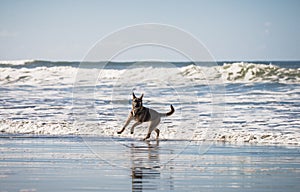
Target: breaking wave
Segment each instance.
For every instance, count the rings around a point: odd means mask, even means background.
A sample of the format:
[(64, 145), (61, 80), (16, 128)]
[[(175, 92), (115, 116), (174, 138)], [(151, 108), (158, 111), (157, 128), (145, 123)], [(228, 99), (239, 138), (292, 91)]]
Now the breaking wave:
[(65, 66), (69, 66), (78, 67), (80, 62), (62, 61), (56, 61), (58, 62), (53, 61), (35, 60), (13, 60), (9, 61), (0, 61), (0, 67), (20, 68), (27, 68), (44, 67), (50, 67)]
[(183, 69), (182, 74), (193, 79), (202, 79), (209, 78), (207, 79), (221, 78), (226, 83), (234, 82), (239, 83), (262, 82), (267, 82), (290, 83), (300, 83), (300, 68), (293, 68), (295, 69), (287, 68), (282, 68), (275, 65), (269, 64), (270, 65), (262, 64), (246, 63), (240, 62), (242, 63), (233, 63), (229, 64), (225, 63), (223, 66), (217, 66), (212, 69), (210, 68), (193, 65), (188, 66)]
[[(295, 63), (292, 68), (281, 67), (277, 65), (241, 62), (229, 63), (224, 63), (209, 67), (200, 64), (196, 65), (188, 63), (180, 62), (174, 64), (175, 70), (171, 70), (167, 67), (162, 66), (155, 63), (149, 62), (144, 65), (144, 68), (129, 67), (135, 62), (129, 62), (123, 63), (109, 63), (109, 66), (104, 68), (101, 72), (101, 78), (116, 79), (126, 71), (126, 74), (135, 75), (135, 76), (139, 74), (143, 76), (149, 74), (163, 74), (161, 78), (165, 78), (165, 80), (169, 80), (176, 81), (180, 77), (185, 77), (195, 81), (199, 81), (200, 84), (208, 81), (206, 80), (213, 80), (218, 79), (225, 83), (240, 83), (263, 82), (292, 83), (300, 83), (300, 69)], [(65, 78), (69, 75), (76, 75), (78, 66), (82, 67), (79, 62), (57, 62), (33, 60), (22, 60), (18, 61), (0, 61), (0, 70), (1, 74), (0, 79), (0, 83), (10, 83), (31, 81), (31, 80), (41, 76), (44, 78), (53, 77), (54, 73), (61, 78)], [(91, 62), (86, 64), (87, 68), (97, 68), (101, 62)]]
[(300, 81), (300, 68), (295, 69), (281, 68), (277, 66), (273, 65), (258, 64), (250, 63), (234, 63), (232, 64), (227, 64), (223, 65), (220, 69), (223, 79), (224, 79), (231, 82), (241, 81), (252, 82), (264, 82), (266, 81), (284, 83), (299, 83)]

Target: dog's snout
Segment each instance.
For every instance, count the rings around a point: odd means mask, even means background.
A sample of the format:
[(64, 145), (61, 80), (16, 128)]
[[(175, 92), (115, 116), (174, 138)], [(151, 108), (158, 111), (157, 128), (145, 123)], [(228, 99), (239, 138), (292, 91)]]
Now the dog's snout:
[(138, 108), (142, 106), (142, 102), (138, 100), (133, 100), (133, 104), (132, 102), (133, 106), (133, 107)]

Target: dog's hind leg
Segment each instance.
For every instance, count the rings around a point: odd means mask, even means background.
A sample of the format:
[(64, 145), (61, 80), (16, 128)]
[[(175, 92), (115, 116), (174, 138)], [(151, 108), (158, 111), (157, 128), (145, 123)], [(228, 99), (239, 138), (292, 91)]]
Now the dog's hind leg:
[(158, 140), (160, 132), (160, 130), (156, 128), (155, 129), (155, 133), (156, 131), (157, 135), (156, 139)]
[(134, 132), (134, 128), (139, 125), (142, 124), (141, 122), (137, 122), (133, 124), (131, 130), (131, 134), (135, 133)]
[(156, 132), (157, 133), (156, 129), (157, 130), (159, 129), (156, 128), (160, 122), (160, 118), (156, 118), (158, 119), (155, 119), (151, 121), (149, 126), (148, 133), (144, 139), (142, 140), (145, 140), (149, 138), (150, 138), (151, 133), (154, 129)]

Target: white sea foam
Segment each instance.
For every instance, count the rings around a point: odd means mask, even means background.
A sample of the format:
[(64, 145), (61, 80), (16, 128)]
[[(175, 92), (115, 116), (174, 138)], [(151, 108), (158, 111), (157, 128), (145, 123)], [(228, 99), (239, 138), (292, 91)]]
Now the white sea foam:
[(68, 67), (54, 67), (48, 68), (48, 67), (26, 68), (19, 68), (21, 69), (8, 67), (6, 68), (0, 68), (0, 84), (4, 85), (9, 84), (13, 86), (23, 85), (25, 84), (33, 86), (57, 85), (66, 85), (64, 84), (72, 85), (73, 82), (76, 74), (77, 70), (76, 68)]
[(300, 68), (292, 69), (285, 68), (281, 68), (277, 66), (271, 65), (249, 63), (245, 63), (241, 62), (242, 63), (238, 63), (224, 64), (223, 66), (211, 67), (203, 67), (194, 65), (190, 65), (181, 69), (183, 75), (196, 80), (205, 80), (209, 79), (209, 80), (221, 78), (224, 83), (241, 83), (264, 82), (268, 82), (291, 83), (300, 83)]
[(63, 135), (74, 134), (78, 134), (78, 130), (74, 130), (74, 126), (68, 122), (63, 121), (55, 122), (35, 121), (31, 121), (25, 120), (21, 121), (3, 120), (1, 121), (0, 122), (0, 132), (4, 133), (21, 134), (27, 134), (48, 135)]
[[(205, 140), (232, 142), (242, 142), (276, 144), (300, 144), (299, 97), (300, 68), (291, 69), (270, 65), (247, 63), (234, 63), (221, 66), (208, 67), (192, 65), (170, 68), (158, 66), (109, 68), (101, 70), (97, 81), (89, 87), (84, 87), (84, 91), (77, 101), (72, 99), (72, 92), (78, 68), (69, 66), (0, 67), (1, 102), (0, 113), (0, 132), (7, 134), (35, 134), (58, 135), (74, 134), (79, 135), (94, 135), (119, 137), (142, 138), (146, 132), (147, 124), (136, 129), (135, 134), (131, 135), (129, 129), (120, 136), (115, 133), (122, 127), (130, 107), (130, 94), (133, 89), (139, 93), (144, 91), (145, 95), (144, 100), (145, 106), (153, 108), (161, 112), (168, 112), (170, 103), (174, 105), (176, 110), (175, 114), (163, 120), (160, 126), (162, 139)], [(227, 87), (223, 103), (219, 103), (224, 109), (223, 123), (219, 126), (214, 126), (213, 121), (212, 106), (215, 101), (211, 92), (210, 84), (216, 84), (216, 90), (223, 84)], [(94, 68), (80, 69), (87, 76), (93, 73)], [(82, 121), (75, 115), (86, 116), (87, 121)], [(21, 61), (15, 65), (21, 65), (29, 61)], [(6, 64), (12, 65), (13, 61)]]
[[(173, 122), (168, 122), (168, 126), (160, 126), (161, 134), (160, 139), (175, 140), (183, 140), (187, 141), (191, 140), (196, 141), (216, 141), (236, 143), (244, 143), (244, 142), (256, 144), (282, 144), (280, 145), (289, 144), (298, 145), (300, 142), (300, 135), (298, 129), (292, 130), (293, 129), (285, 130), (271, 130), (267, 125), (259, 127), (257, 127), (257, 130), (253, 130), (251, 126), (245, 127), (241, 126), (238, 128), (221, 128), (209, 130), (203, 129), (196, 130), (191, 127), (184, 127), (185, 130), (182, 130), (182, 124), (177, 121)], [(94, 136), (117, 137), (124, 137), (136, 139), (142, 139), (145, 135), (147, 131), (147, 125), (145, 124), (136, 129), (135, 133), (132, 136), (127, 129), (121, 136), (115, 132), (122, 127), (116, 123), (102, 122), (97, 123), (75, 124), (63, 121), (57, 122), (31, 121), (22, 121), (2, 120), (0, 123), (0, 132), (3, 134), (23, 134), (46, 135), (80, 135), (84, 137), (93, 135)], [(152, 135), (154, 139), (156, 135)], [(299, 123), (300, 121), (294, 123)], [(180, 130), (178, 130), (180, 125)]]
[[(178, 83), (184, 78), (188, 78), (198, 83), (202, 83), (206, 84), (210, 81), (216, 79), (221, 80), (217, 82), (232, 83), (270, 82), (289, 83), (300, 83), (300, 68), (290, 69), (277, 67), (279, 66), (261, 64), (245, 63), (240, 63), (224, 64), (223, 66), (207, 67), (192, 65), (176, 68), (171, 68), (155, 67), (151, 66), (143, 68), (106, 69), (102, 69), (99, 75), (99, 78), (104, 79), (132, 78), (139, 79), (143, 79), (146, 77), (152, 77), (154, 73), (155, 79), (167, 80)], [(40, 66), (33, 68), (16, 68), (4, 67), (0, 68), (0, 83), (3, 84), (8, 83), (27, 82), (33, 85), (45, 78), (50, 81), (53, 79), (57, 78), (64, 81), (67, 79), (74, 79), (78, 69), (70, 66), (60, 66), (48, 67)], [(7, 61), (7, 64), (17, 64), (29, 62), (24, 60), (15, 62)], [(94, 69), (86, 69), (87, 73)], [(71, 82), (63, 82), (67, 84)]]
[(221, 67), (220, 66), (220, 71), (224, 80), (231, 82), (268, 82), (291, 83), (299, 83), (300, 81), (300, 68), (296, 69), (293, 69), (281, 68), (277, 66), (271, 65), (249, 63), (245, 63), (241, 62), (241, 63), (226, 64)]

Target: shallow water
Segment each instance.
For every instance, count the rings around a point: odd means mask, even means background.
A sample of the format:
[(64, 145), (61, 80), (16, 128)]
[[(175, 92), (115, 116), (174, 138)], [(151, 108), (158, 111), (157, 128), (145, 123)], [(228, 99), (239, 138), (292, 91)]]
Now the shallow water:
[(198, 143), (175, 140), (166, 140), (145, 142), (129, 139), (90, 137), (33, 137), (21, 135), (7, 135), (0, 138), (0, 191), (221, 191), (300, 191), (300, 164), (299, 147), (260, 146), (254, 145), (236, 145), (220, 143)]

